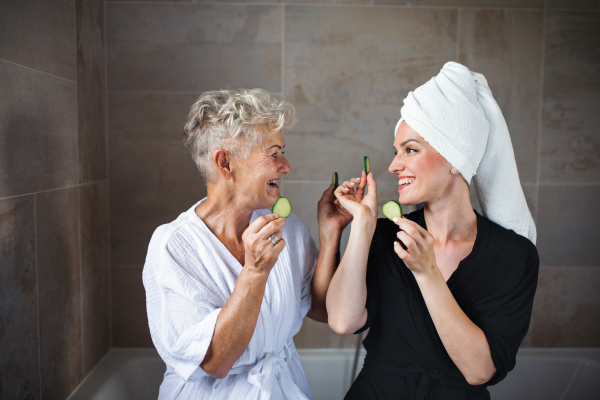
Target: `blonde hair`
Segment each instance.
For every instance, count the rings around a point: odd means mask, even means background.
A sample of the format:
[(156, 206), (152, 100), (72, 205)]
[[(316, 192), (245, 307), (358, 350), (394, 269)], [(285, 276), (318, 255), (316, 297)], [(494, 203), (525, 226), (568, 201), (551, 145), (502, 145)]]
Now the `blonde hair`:
[(216, 180), (218, 175), (212, 159), (214, 152), (218, 149), (226, 149), (235, 159), (244, 160), (249, 157), (252, 145), (250, 142), (260, 143), (264, 134), (268, 132), (282, 131), (291, 128), (297, 121), (297, 114), (293, 105), (289, 102), (275, 100), (265, 89), (240, 89), (238, 90), (216, 90), (203, 93), (191, 108), (190, 112), (184, 127), (184, 144), (190, 151), (198, 169), (206, 181)]

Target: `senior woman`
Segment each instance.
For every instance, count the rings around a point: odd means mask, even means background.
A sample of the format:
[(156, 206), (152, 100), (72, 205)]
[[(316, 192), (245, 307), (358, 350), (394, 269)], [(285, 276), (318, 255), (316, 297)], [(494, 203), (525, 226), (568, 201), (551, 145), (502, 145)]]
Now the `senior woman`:
[[(508, 129), (484, 77), (457, 63), (447, 63), (438, 75), (410, 94), (404, 102), (393, 145), (397, 153), (388, 169), (399, 179), (399, 201), (404, 204), (424, 203), (424, 208), (393, 221), (377, 218), (376, 182), (371, 174), (345, 182), (334, 192), (340, 204), (353, 215), (349, 244), (327, 292), (327, 306), (330, 326), (341, 335), (371, 328), (364, 343), (367, 353), (363, 369), (346, 395), (346, 399), (490, 399), (486, 387), (500, 382), (514, 366), (516, 353), (528, 329), (540, 262), (535, 245), (535, 228), (520, 185)], [(485, 217), (472, 210), (469, 194), (469, 184), (473, 178)], [(363, 195), (367, 183), (370, 191)]]
[(192, 107), (184, 128), (185, 142), (207, 184), (207, 197), (195, 204), (174, 221), (158, 228), (151, 239), (143, 274), (149, 322), (153, 343), (168, 367), (160, 389), (159, 399), (311, 399), (301, 363), (292, 339), (299, 330), (304, 316), (326, 323), (325, 293), (335, 269), (341, 233), (352, 217), (333, 202), (333, 186), (325, 191), (318, 207), (320, 249), (318, 257), (307, 227), (293, 214), (284, 219), (268, 210), (280, 196), (277, 181), (291, 170), (284, 155), (282, 130), (296, 122), (296, 111), (290, 103), (277, 101), (262, 89), (213, 91), (204, 93)]

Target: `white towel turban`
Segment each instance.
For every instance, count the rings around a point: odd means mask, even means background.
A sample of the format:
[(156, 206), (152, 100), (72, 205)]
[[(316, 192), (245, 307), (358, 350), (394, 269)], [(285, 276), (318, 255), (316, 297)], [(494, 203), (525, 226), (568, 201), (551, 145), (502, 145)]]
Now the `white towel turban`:
[(484, 215), (492, 221), (529, 239), (535, 244), (536, 238), (536, 229), (520, 183), (512, 145), (507, 125), (500, 109), (494, 98), (485, 78), (482, 74), (472, 72), (463, 65), (453, 62), (447, 62), (438, 75), (408, 94), (401, 109), (401, 117), (393, 134), (404, 120), (455, 168), (459, 171), (468, 184), (473, 179), (477, 195)]

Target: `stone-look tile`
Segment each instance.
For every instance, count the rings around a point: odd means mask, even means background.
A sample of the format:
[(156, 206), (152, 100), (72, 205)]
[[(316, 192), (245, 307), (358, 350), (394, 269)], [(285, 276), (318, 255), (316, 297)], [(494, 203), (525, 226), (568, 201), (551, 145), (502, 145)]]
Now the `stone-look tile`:
[(531, 331), (531, 347), (600, 347), (600, 292), (600, 268), (588, 268), (569, 267), (565, 268), (540, 268), (538, 287), (534, 303)]
[(535, 182), (537, 178), (538, 150), (539, 141), (542, 61), (543, 35), (543, 12), (526, 10), (460, 10), (460, 40), (459, 61), (473, 71), (481, 73), (485, 76), (506, 120), (510, 132), (521, 182)]
[[(371, 0), (265, 0), (260, 3), (287, 4), (323, 4), (346, 5), (371, 5)], [(206, 3), (208, 2), (213, 3), (218, 2), (233, 3), (246, 3), (253, 2), (253, 0), (193, 0), (197, 3)]]
[(77, 386), (83, 377), (81, 330), (81, 282), (79, 228), (79, 197), (78, 188), (69, 188), (35, 194), (38, 292), (39, 302), (40, 361), (42, 398), (47, 399), (65, 399)]
[(38, 319), (36, 284), (34, 195), (0, 200), (0, 399), (40, 399)]
[(77, 98), (79, 165), (79, 179), (81, 183), (106, 179), (107, 170), (106, 149), (106, 120), (105, 97), (106, 82), (105, 74), (104, 5), (103, 0), (76, 0), (77, 61)]
[[(315, 321), (307, 317), (303, 321), (302, 327), (298, 333), (294, 338), (294, 343), (297, 348), (355, 348), (358, 339), (358, 335), (339, 335), (332, 331), (328, 324)], [(364, 334), (362, 338), (366, 337)]]
[(76, 106), (76, 84), (0, 60), (0, 145), (0, 197), (12, 196), (77, 184), (77, 129)]
[(201, 91), (226, 87), (260, 87), (273, 92), (281, 92), (282, 6), (216, 5), (190, 4), (130, 4), (108, 3), (107, 8), (107, 46), (108, 88), (113, 91)]
[[(537, 212), (537, 187), (533, 185), (522, 186), (526, 201), (532, 216), (535, 222)], [(476, 192), (473, 184), (469, 186), (470, 192), (470, 197), (471, 203), (474, 209), (478, 212), (483, 215), (483, 214)], [(538, 235), (539, 233), (539, 226), (538, 228)]]
[(583, 12), (548, 12), (546, 19), (546, 37), (544, 75), (544, 88), (540, 174), (540, 182), (565, 182), (600, 183), (600, 114), (598, 104), (600, 104), (600, 14)]
[(28, 0), (7, 0), (0, 3), (0, 58), (63, 78), (75, 81), (76, 77), (75, 44), (75, 0), (42, 1)]
[(556, 9), (581, 10), (600, 10), (600, 3), (596, 0), (547, 0), (546, 7), (551, 10)]
[(374, 5), (402, 5), (425, 6), (443, 6), (448, 7), (452, 6), (467, 7), (490, 7), (539, 8), (544, 8), (544, 0), (374, 0)]
[(143, 267), (112, 268), (111, 273), (112, 307), (112, 320), (113, 342), (113, 347), (153, 347), (148, 324), (146, 309), (146, 305), (145, 290), (143, 286), (142, 273)]
[(600, 196), (600, 186), (587, 187), (565, 186), (541, 186), (539, 190), (537, 229), (538, 233), (537, 246), (542, 266), (600, 266), (600, 213), (597, 200)]
[(204, 182), (183, 142), (183, 127), (191, 106), (199, 96), (193, 95), (109, 93), (109, 144), (111, 247), (112, 265), (143, 265), (152, 233), (159, 225), (170, 222), (206, 195)]
[(110, 348), (110, 293), (109, 224), (108, 183), (104, 181), (79, 187), (80, 203), (81, 244), (82, 304), (82, 324), (83, 360), (84, 376), (89, 372)]
[(294, 168), (289, 177), (298, 180), (329, 180), (334, 170), (355, 175), (361, 173), (363, 156), (369, 155), (375, 177), (387, 176), (388, 161), (393, 157), (393, 129), (400, 115), (399, 110), (407, 93), (437, 74), (445, 62), (456, 57), (457, 11), (453, 9), (322, 7), (286, 6), (285, 19), (285, 98), (297, 107), (299, 118), (299, 124), (285, 136), (288, 160)]

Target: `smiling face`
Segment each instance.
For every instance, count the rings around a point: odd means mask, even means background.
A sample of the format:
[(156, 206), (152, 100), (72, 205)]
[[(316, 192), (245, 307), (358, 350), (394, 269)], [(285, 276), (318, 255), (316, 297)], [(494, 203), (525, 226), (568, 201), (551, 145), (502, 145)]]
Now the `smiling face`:
[(264, 134), (262, 143), (255, 144), (252, 149), (250, 155), (246, 160), (234, 162), (235, 189), (238, 194), (244, 197), (244, 201), (251, 205), (255, 209), (259, 209), (270, 208), (280, 196), (278, 182), (282, 175), (288, 174), (291, 170), (290, 166), (283, 154), (284, 142), (280, 131), (275, 132), (269, 132)]
[(418, 204), (441, 198), (453, 182), (456, 176), (451, 174), (452, 165), (444, 158), (415, 131), (406, 123), (406, 122), (402, 122), (396, 133), (394, 144), (396, 155), (388, 169), (392, 173), (398, 176), (399, 182), (399, 202), (408, 205)]

